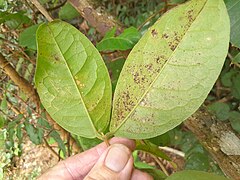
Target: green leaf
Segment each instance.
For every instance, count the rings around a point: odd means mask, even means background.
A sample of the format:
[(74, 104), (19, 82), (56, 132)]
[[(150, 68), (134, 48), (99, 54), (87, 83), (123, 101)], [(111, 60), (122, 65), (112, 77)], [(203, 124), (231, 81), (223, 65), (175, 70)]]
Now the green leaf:
[(128, 27), (130, 28), (125, 29), (122, 34), (121, 34), (117, 37), (124, 38), (125, 38), (131, 41), (134, 45), (138, 42), (141, 37), (141, 35), (135, 27)]
[(239, 72), (234, 69), (232, 69), (228, 72), (223, 74), (222, 78), (221, 76), (221, 81), (224, 86), (227, 87), (231, 87), (232, 85), (232, 78)]
[(6, 0), (0, 0), (0, 9), (3, 10), (7, 9), (8, 4)]
[(240, 99), (240, 74), (239, 74), (233, 78), (232, 82), (233, 84), (232, 83), (232, 87), (231, 90), (232, 88), (232, 93), (235, 98)]
[(118, 136), (136, 139), (150, 138), (164, 133), (175, 127), (195, 112), (204, 101), (214, 84), (219, 75), (228, 51), (230, 29), (229, 20), (225, 5), (222, 0), (192, 0), (171, 10), (160, 18), (144, 35), (132, 50), (127, 59), (120, 75), (114, 96), (112, 118), (110, 128), (111, 134)]
[(80, 147), (85, 151), (101, 143), (102, 141), (96, 138), (91, 139), (78, 136), (76, 137), (78, 144), (79, 142)]
[(114, 37), (117, 29), (118, 28), (114, 27), (113, 28), (106, 32), (105, 36), (104, 36), (103, 40), (109, 38)]
[[(237, 54), (236, 56), (234, 57), (234, 59), (233, 59), (233, 63), (240, 63), (240, 53)], [(240, 2), (240, 1), (239, 1)], [(240, 39), (240, 38), (239, 39)], [(239, 41), (240, 41), (240, 40)]]
[(60, 9), (59, 14), (59, 18), (63, 20), (70, 20), (75, 18), (79, 16), (79, 14), (77, 10), (69, 3), (67, 3)]
[(52, 128), (48, 122), (49, 121), (47, 121), (43, 118), (39, 118), (37, 123), (39, 123), (37, 124), (48, 129), (52, 129)]
[(48, 135), (51, 137), (58, 143), (58, 146), (62, 151), (65, 157), (66, 157), (66, 149), (65, 145), (58, 132), (54, 130), (55, 131), (53, 131)]
[(36, 32), (40, 24), (36, 24), (36, 25), (31, 26), (23, 31), (24, 32), (20, 33), (19, 40), (19, 45), (24, 46), (22, 47), (26, 47), (30, 49), (35, 50), (37, 49), (36, 44)]
[(222, 176), (221, 176), (214, 174), (200, 171), (190, 170), (186, 170), (178, 172), (177, 172), (166, 178), (166, 180), (188, 180), (192, 179), (197, 180), (228, 180), (228, 179)]
[(44, 24), (40, 26), (37, 32), (38, 54), (37, 65), (35, 77), (35, 83), (42, 103), (53, 119), (61, 126), (73, 134), (89, 138), (100, 136), (100, 132), (104, 132), (108, 125), (110, 116), (112, 92), (110, 78), (106, 67), (99, 53), (89, 40), (79, 31), (71, 25), (61, 21), (54, 21), (48, 24)]
[(3, 23), (4, 23), (11, 29), (16, 29), (20, 27), (25, 24), (26, 25), (27, 25), (31, 23), (31, 19), (29, 18), (25, 15), (24, 16), (24, 12), (11, 13), (5, 12), (0, 12), (0, 24)]
[(0, 130), (0, 151), (4, 149), (5, 148), (5, 144), (4, 146), (5, 142), (5, 138), (4, 131)]
[(5, 93), (4, 95), (1, 102), (0, 107), (0, 109), (4, 112), (6, 112), (8, 108), (7, 105), (7, 98)]
[(22, 142), (23, 135), (22, 128), (22, 124), (20, 124), (17, 126), (17, 130), (16, 135), (20, 142), (21, 140)]
[(141, 36), (137, 29), (133, 27), (132, 27), (125, 29), (123, 33), (116, 37), (114, 37), (115, 31), (116, 33), (116, 28), (114, 28), (108, 32), (104, 38), (97, 44), (97, 48), (99, 51), (103, 51), (110, 50), (108, 51), (121, 50), (127, 50), (133, 48), (133, 47), (137, 42), (140, 38)]
[(158, 180), (162, 180), (166, 178), (166, 175), (161, 171), (157, 169), (156, 168), (156, 167), (148, 165), (149, 164), (140, 161), (138, 157), (138, 151), (134, 151), (133, 153), (134, 161), (134, 166), (135, 168), (148, 173), (149, 174), (155, 179)]
[(216, 115), (217, 119), (223, 121), (227, 120), (229, 117), (230, 107), (225, 103), (219, 102), (215, 102), (217, 103), (214, 103), (208, 106), (208, 110), (212, 112)]
[(5, 124), (5, 119), (0, 113), (0, 130)]
[(158, 146), (165, 146), (169, 145), (170, 141), (171, 141), (169, 133), (164, 133), (166, 134), (163, 134), (159, 136), (153, 137), (155, 138), (148, 139), (150, 142)]
[(171, 3), (176, 4), (185, 2), (187, 0), (170, 0)]
[(147, 173), (153, 177), (154, 179), (155, 180), (165, 180), (167, 176), (161, 171), (157, 169), (140, 169), (143, 171)]
[(239, 133), (240, 133), (240, 113), (236, 111), (233, 111), (229, 113), (229, 120), (233, 129)]
[(190, 154), (188, 158), (187, 156), (185, 167), (186, 170), (190, 170), (190, 169), (194, 170), (195, 169), (203, 171), (208, 171), (209, 169), (209, 160), (207, 156), (206, 155), (206, 154), (198, 152), (193, 152), (195, 153)]
[(26, 131), (30, 139), (33, 143), (37, 145), (40, 144), (41, 144), (41, 136), (39, 136), (38, 131), (33, 125), (28, 122), (26, 122), (24, 123)]
[(53, 0), (40, 0), (38, 1), (42, 4), (45, 4), (52, 1)]
[(240, 48), (240, 30), (239, 32), (240, 26), (240, 10), (239, 12), (240, 6), (240, 0), (224, 0), (226, 4), (230, 18), (231, 26), (231, 36), (230, 40), (233, 45), (239, 48)]
[(138, 169), (154, 169), (155, 167), (154, 166), (150, 166), (149, 164), (143, 162), (139, 159), (138, 154), (138, 152), (140, 151), (136, 150), (132, 153), (134, 160), (134, 167)]
[(146, 140), (144, 142), (146, 143), (144, 144), (139, 141), (136, 141), (136, 148), (134, 149), (144, 151), (153, 155), (159, 157), (168, 161), (171, 161), (171, 159), (162, 151), (154, 144), (151, 143)]
[(108, 63), (107, 66), (111, 75), (111, 79), (113, 92), (115, 91), (116, 85), (121, 71), (125, 61), (125, 59), (118, 59), (114, 61)]
[(7, 123), (7, 126), (8, 138), (10, 142), (9, 143), (9, 148), (11, 148), (11, 145), (15, 144), (14, 143), (14, 141), (15, 129), (20, 120), (20, 119), (24, 116), (20, 114), (16, 119)]

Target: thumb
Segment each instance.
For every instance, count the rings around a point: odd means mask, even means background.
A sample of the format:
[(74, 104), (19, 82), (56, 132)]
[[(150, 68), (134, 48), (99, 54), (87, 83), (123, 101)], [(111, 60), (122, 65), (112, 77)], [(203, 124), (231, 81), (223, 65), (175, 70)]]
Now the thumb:
[(96, 164), (85, 178), (85, 180), (95, 179), (100, 180), (111, 180), (115, 179), (122, 180), (126, 180), (131, 179), (131, 175), (133, 168), (133, 158), (131, 154), (131, 152), (128, 147), (127, 147), (122, 144), (113, 144), (102, 154)]

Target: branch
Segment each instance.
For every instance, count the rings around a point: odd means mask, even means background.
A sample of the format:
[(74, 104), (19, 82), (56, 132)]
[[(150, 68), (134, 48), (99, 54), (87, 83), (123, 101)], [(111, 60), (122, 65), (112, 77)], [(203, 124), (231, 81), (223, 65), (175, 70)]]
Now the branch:
[(0, 52), (0, 66), (4, 71), (12, 80), (31, 100), (38, 106), (40, 101), (36, 91), (33, 87), (27, 80), (20, 76), (12, 66), (4, 57)]
[(114, 20), (112, 16), (108, 14), (103, 14), (96, 11), (96, 9), (94, 9), (94, 7), (89, 4), (88, 0), (68, 0), (68, 1), (81, 15), (88, 23), (92, 26), (103, 36), (105, 35), (105, 33), (114, 27), (117, 27), (117, 34), (120, 34), (122, 31), (123, 30), (121, 26), (123, 26), (124, 25), (119, 25), (120, 23)]
[[(66, 4), (67, 0), (64, 0), (63, 2), (58, 5), (54, 6), (56, 7), (46, 8), (46, 11), (52, 11), (56, 10), (60, 8)], [(42, 12), (38, 11), (35, 13), (38, 14)]]
[(240, 137), (235, 134), (229, 124), (216, 120), (212, 115), (208, 113), (205, 109), (201, 108), (191, 117), (183, 123), (187, 126), (187, 128), (191, 130), (203, 146), (211, 155), (225, 174), (230, 178), (235, 179), (239, 179), (240, 175)]
[(39, 0), (31, 0), (31, 1), (35, 6), (46, 18), (49, 22), (53, 21), (53, 19), (45, 9), (38, 1)]
[[(15, 114), (22, 114), (19, 109), (18, 111), (18, 108), (14, 107), (14, 105), (10, 102), (7, 100), (7, 104), (8, 108), (12, 110)], [(2, 96), (4, 95), (0, 94), (0, 100), (2, 101), (4, 97)]]
[(54, 156), (58, 158), (63, 159), (55, 150), (51, 147), (45, 138), (43, 138), (44, 143), (47, 148), (51, 151)]

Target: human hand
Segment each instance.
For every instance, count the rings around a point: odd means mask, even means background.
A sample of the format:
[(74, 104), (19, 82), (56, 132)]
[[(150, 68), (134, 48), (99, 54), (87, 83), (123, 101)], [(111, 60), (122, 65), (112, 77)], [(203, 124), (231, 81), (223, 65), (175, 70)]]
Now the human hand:
[(139, 180), (137, 179), (146, 180), (152, 180), (152, 177), (146, 173), (139, 171), (141, 170), (134, 169), (133, 164), (133, 158), (131, 152), (135, 149), (135, 145), (134, 141), (126, 139), (120, 138), (112, 138), (110, 141), (111, 146), (107, 147), (107, 146), (104, 142), (91, 149), (84, 152), (68, 158), (60, 162), (55, 166), (38, 178), (40, 180), (48, 180), (52, 179), (57, 180), (71, 180), (75, 179), (94, 180), (92, 179), (101, 180), (111, 180), (115, 179), (120, 180)]

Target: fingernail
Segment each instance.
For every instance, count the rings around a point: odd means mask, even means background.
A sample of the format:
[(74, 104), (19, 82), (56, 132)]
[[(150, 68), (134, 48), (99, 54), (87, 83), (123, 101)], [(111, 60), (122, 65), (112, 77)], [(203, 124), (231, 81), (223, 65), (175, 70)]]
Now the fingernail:
[(124, 169), (130, 157), (131, 153), (129, 149), (125, 146), (121, 144), (114, 144), (110, 149), (105, 160), (105, 166), (113, 171), (118, 172), (119, 172)]

